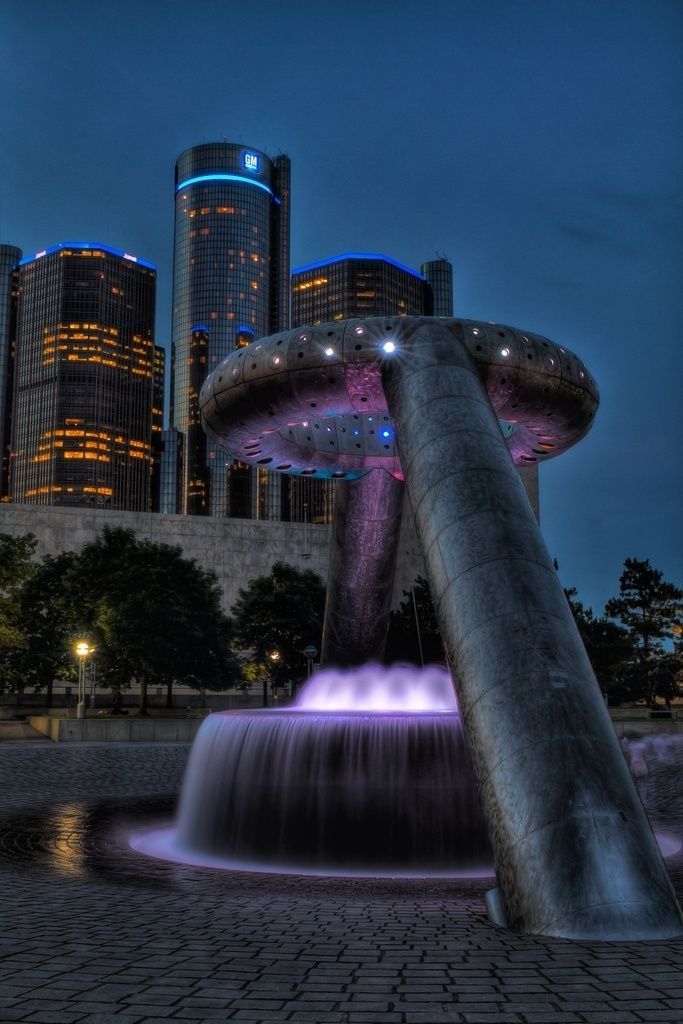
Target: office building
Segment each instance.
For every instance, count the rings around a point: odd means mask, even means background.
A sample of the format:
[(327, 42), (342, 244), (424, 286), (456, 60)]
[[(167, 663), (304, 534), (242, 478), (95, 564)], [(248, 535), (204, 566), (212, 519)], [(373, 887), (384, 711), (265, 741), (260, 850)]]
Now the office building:
[[(370, 316), (409, 316), (432, 315), (433, 300), (430, 285), (423, 275), (383, 255), (348, 253), (293, 269), (291, 320), (293, 327)], [(334, 485), (332, 481), (308, 479), (301, 477), (287, 477), (287, 517), (295, 521), (332, 522)]]
[(99, 243), (62, 243), (23, 259), (19, 265), (19, 293), (15, 373), (15, 393), (10, 470), (10, 493), (12, 502), (148, 511), (150, 507), (151, 444), (154, 354), (153, 336), (156, 280), (155, 266), (140, 258)]
[(162, 346), (155, 345), (153, 360), (151, 433), (151, 491), (150, 496), (151, 510), (157, 513), (160, 509), (161, 467), (162, 434), (164, 427), (164, 402), (166, 351)]
[(432, 297), (429, 285), (423, 275), (385, 256), (377, 254), (343, 254), (323, 261), (296, 268), (292, 274), (292, 296), (291, 319), (293, 327), (348, 319), (357, 317), (401, 315), (432, 315)]
[(454, 316), (453, 295), (453, 270), (452, 265), (448, 259), (437, 254), (437, 258), (422, 264), (421, 271), (431, 287), (433, 302), (433, 316), (450, 317)]
[(272, 158), (258, 150), (235, 143), (223, 142), (197, 146), (183, 152), (176, 163), (172, 353), (172, 425), (184, 436), (183, 513), (273, 519), (283, 517), (282, 479), (276, 474), (255, 472), (227, 458), (218, 447), (206, 441), (199, 419), (196, 402), (203, 378), (234, 349), (289, 326), (290, 161), (285, 155)]
[(17, 303), (18, 293), (18, 264), (22, 256), (22, 251), (13, 245), (1, 244), (0, 249), (0, 500), (8, 501), (9, 495), (8, 476), (12, 412)]
[(175, 427), (162, 431), (160, 445), (160, 480), (159, 511), (163, 514), (182, 514), (182, 507), (183, 461), (184, 457), (183, 443), (184, 437)]

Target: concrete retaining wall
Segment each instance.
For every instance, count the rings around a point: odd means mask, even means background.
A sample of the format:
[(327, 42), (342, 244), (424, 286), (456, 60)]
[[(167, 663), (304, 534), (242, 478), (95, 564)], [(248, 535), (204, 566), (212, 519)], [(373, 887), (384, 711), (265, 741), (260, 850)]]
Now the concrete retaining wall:
[[(12, 535), (34, 534), (38, 542), (37, 556), (79, 549), (98, 535), (105, 525), (132, 529), (140, 538), (180, 546), (185, 556), (194, 559), (202, 567), (216, 572), (223, 593), (223, 605), (228, 612), (237, 599), (239, 589), (255, 577), (269, 574), (275, 561), (284, 561), (302, 570), (311, 570), (327, 580), (330, 527), (323, 525), (232, 519), (84, 509), (2, 503), (0, 507), (0, 532)], [(397, 606), (417, 575), (425, 572), (411, 514), (404, 510), (393, 604)]]
[(31, 727), (55, 742), (105, 742), (110, 743), (125, 742), (190, 742), (194, 739), (203, 719), (142, 719), (138, 718), (92, 719), (67, 719), (44, 716), (30, 716), (27, 721)]

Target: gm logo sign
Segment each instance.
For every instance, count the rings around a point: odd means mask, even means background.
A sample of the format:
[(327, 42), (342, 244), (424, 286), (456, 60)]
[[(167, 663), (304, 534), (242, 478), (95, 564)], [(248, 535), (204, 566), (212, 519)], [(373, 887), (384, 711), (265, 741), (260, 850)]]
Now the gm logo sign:
[(248, 152), (243, 152), (243, 165), (245, 169), (256, 174), (260, 171), (260, 157), (256, 154)]

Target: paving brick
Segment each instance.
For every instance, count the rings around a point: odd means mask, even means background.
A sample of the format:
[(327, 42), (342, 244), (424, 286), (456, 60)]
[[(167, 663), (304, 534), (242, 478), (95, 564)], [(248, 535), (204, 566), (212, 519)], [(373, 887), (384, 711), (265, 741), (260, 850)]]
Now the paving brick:
[[(482, 898), (489, 881), (334, 880), (218, 873), (166, 865), (136, 857), (124, 844), (134, 814), (158, 815), (160, 799), (170, 810), (188, 748), (156, 746), (54, 748), (0, 747), (0, 891), (2, 895), (3, 933), (0, 937), (0, 1024), (31, 1021), (35, 1024), (175, 1024), (248, 1021), (252, 1024), (596, 1024), (674, 1024), (683, 1019), (683, 986), (680, 947), (664, 943), (578, 943), (507, 933), (488, 924)], [(69, 841), (58, 848), (85, 849), (65, 870), (54, 853), (59, 833), (49, 833), (33, 853), (23, 836), (21, 857), (12, 853), (13, 830), (50, 821), (53, 831), (68, 803)], [(105, 832), (94, 833), (85, 813), (82, 833), (73, 830), (81, 806), (107, 800)], [(680, 891), (683, 880), (683, 857), (673, 873)]]

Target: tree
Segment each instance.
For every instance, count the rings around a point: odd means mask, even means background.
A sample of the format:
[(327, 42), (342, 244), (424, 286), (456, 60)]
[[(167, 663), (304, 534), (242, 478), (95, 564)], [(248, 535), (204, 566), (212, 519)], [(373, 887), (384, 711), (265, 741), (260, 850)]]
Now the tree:
[[(235, 643), (244, 650), (250, 652), (251, 672), (260, 675), (266, 665), (273, 685), (296, 684), (304, 674), (306, 661), (303, 651), (310, 644), (320, 650), (325, 600), (325, 586), (320, 577), (310, 570), (303, 571), (283, 562), (275, 562), (269, 575), (251, 579), (245, 588), (240, 589), (238, 599), (232, 609), (236, 634)], [(252, 663), (262, 667), (257, 670)]]
[[(680, 628), (683, 609), (683, 592), (673, 584), (664, 580), (663, 573), (652, 566), (648, 560), (626, 558), (620, 580), (619, 596), (608, 601), (605, 607), (606, 614), (610, 617), (621, 621), (626, 628), (634, 647), (636, 664), (634, 673), (643, 692), (648, 691), (648, 679), (657, 662), (663, 655), (665, 641), (674, 638)], [(655, 695), (649, 691), (648, 695), (651, 701)]]
[(17, 678), (37, 690), (46, 690), (46, 704), (51, 707), (54, 678), (67, 678), (74, 673), (74, 659), (72, 649), (74, 634), (77, 627), (77, 616), (65, 590), (64, 581), (77, 556), (69, 551), (53, 557), (48, 555), (38, 562), (18, 590), (17, 604), (26, 642), (12, 652), (9, 662)]
[(81, 610), (81, 623), (95, 642), (99, 674), (115, 689), (116, 703), (120, 703), (122, 689), (135, 677), (140, 685), (140, 712), (147, 713), (147, 688), (150, 683), (167, 686), (167, 705), (172, 706), (173, 682), (182, 682), (195, 688), (222, 689), (241, 679), (239, 662), (231, 650), (232, 624), (220, 607), (221, 592), (214, 574), (198, 567), (194, 561), (183, 557), (181, 548), (137, 539), (132, 530), (106, 527), (97, 538), (83, 547), (69, 575), (68, 584), (75, 603)]
[(418, 576), (410, 591), (403, 591), (404, 599), (397, 609), (391, 613), (384, 659), (385, 664), (403, 662), (416, 665), (445, 663), (444, 649), (428, 584), (422, 576)]
[(633, 700), (640, 696), (637, 683), (631, 671), (634, 653), (633, 643), (627, 630), (605, 617), (595, 617), (591, 607), (585, 608), (582, 602), (576, 600), (576, 589), (572, 588), (564, 591), (595, 674), (601, 689), (613, 703), (622, 703), (628, 700)]
[(34, 568), (32, 559), (37, 541), (31, 533), (19, 537), (0, 533), (0, 688), (15, 690), (21, 694), (24, 684), (22, 677), (16, 671), (11, 662), (14, 655), (26, 646), (27, 640), (20, 613), (19, 594), (24, 581), (30, 576)]

